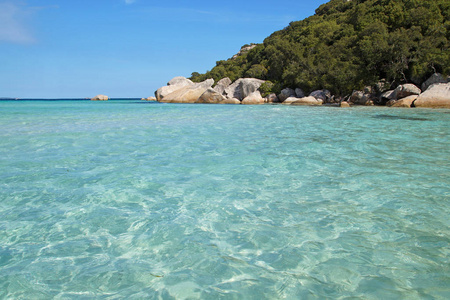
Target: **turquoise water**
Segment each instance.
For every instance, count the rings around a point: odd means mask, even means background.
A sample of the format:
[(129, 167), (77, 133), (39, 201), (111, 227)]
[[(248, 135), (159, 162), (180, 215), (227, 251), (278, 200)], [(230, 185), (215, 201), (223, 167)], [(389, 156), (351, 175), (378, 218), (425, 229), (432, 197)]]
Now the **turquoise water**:
[(327, 299), (450, 299), (450, 111), (364, 107), (351, 108), (313, 107), (160, 104), (128, 101), (89, 102), (2, 101), (0, 105), (0, 298), (11, 299)]

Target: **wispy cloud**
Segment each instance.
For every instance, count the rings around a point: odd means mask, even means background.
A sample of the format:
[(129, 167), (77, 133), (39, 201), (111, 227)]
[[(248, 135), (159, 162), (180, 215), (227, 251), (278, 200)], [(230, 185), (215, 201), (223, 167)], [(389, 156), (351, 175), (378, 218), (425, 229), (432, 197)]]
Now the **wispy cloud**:
[(0, 42), (16, 43), (21, 44), (27, 44), (35, 42), (35, 39), (26, 25), (26, 22), (29, 17), (31, 13), (27, 8), (22, 5), (18, 5), (11, 2), (0, 2)]
[(125, 3), (128, 4), (132, 4), (136, 2), (136, 0), (125, 0)]

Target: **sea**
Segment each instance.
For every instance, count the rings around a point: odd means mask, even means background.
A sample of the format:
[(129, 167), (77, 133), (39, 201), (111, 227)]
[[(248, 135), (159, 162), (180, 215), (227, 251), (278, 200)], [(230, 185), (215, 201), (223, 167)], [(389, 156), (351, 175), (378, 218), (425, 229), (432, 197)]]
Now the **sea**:
[(0, 101), (0, 299), (450, 299), (450, 110), (367, 107), (338, 108), (321, 106), (169, 104), (136, 100), (85, 101), (12, 101)]

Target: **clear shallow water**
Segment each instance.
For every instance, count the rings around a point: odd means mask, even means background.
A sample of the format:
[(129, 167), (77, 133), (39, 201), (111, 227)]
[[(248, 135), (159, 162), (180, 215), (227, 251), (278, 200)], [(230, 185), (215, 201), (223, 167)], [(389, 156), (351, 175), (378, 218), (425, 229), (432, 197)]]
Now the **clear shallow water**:
[(381, 299), (448, 299), (450, 295), (450, 162), (450, 111), (409, 109), (258, 106), (157, 104), (130, 102), (76, 102), (0, 101), (0, 298), (27, 299), (143, 298), (180, 299), (341, 299), (348, 298)]

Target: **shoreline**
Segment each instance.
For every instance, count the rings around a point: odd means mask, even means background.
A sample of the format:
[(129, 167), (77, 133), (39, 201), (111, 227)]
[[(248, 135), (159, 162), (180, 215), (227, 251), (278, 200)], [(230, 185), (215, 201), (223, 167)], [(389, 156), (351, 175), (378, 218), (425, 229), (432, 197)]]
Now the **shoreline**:
[(258, 105), (272, 103), (280, 103), (286, 105), (313, 105), (317, 106), (333, 104), (342, 107), (348, 107), (357, 105), (368, 106), (381, 106), (411, 108), (419, 107), (442, 108), (450, 108), (450, 76), (445, 77), (436, 72), (427, 80), (421, 84), (421, 88), (411, 83), (402, 84), (392, 89), (380, 83), (374, 86), (368, 86), (361, 90), (355, 90), (349, 95), (344, 96), (332, 95), (330, 91), (326, 89), (312, 91), (308, 94), (299, 88), (285, 88), (277, 94), (272, 91), (267, 81), (254, 78), (240, 78), (233, 82), (227, 77), (219, 80), (216, 84), (212, 78), (196, 83), (182, 76), (174, 77), (164, 86), (155, 91), (155, 97), (158, 102), (171, 103), (194, 103)]

